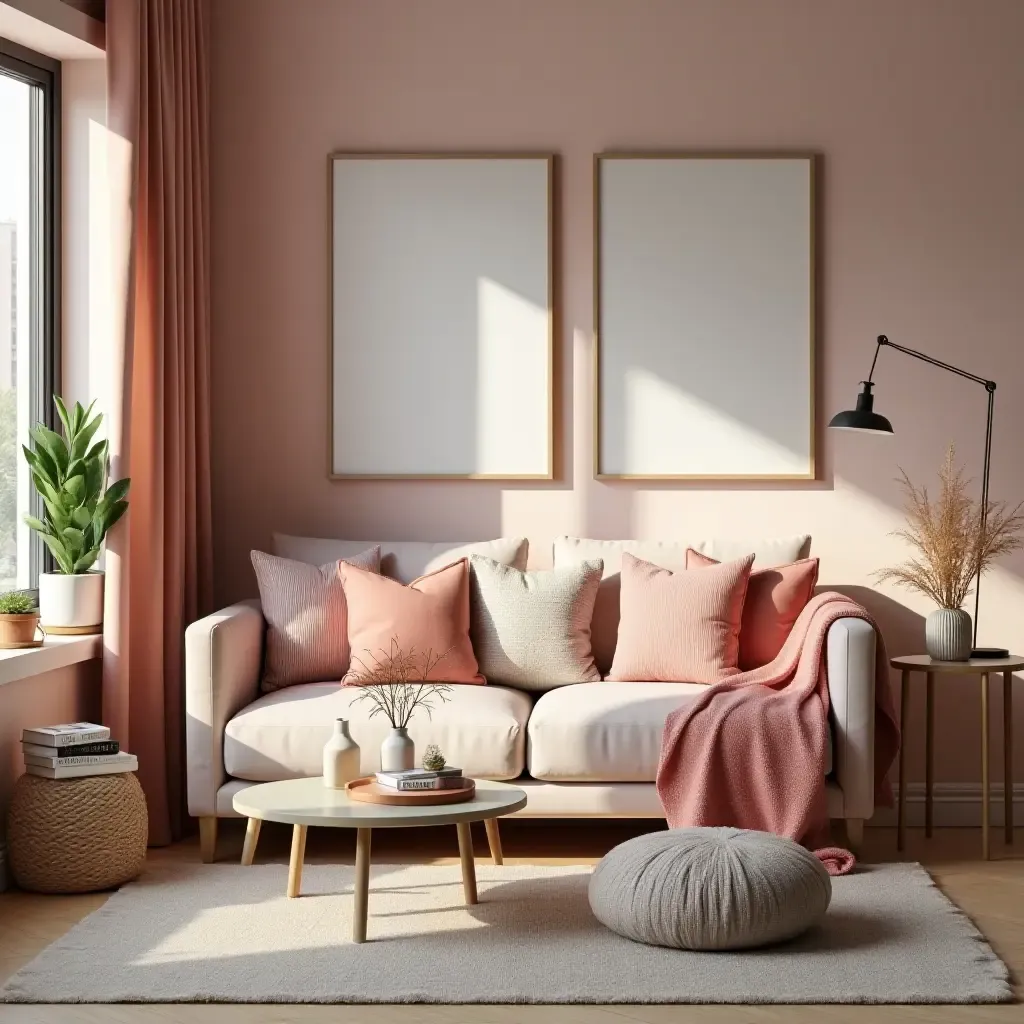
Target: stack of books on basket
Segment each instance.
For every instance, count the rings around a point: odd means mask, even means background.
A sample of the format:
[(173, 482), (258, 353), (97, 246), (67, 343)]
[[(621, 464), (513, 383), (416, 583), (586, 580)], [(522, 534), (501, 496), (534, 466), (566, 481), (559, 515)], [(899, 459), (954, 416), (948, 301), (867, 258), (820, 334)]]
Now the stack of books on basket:
[(376, 772), (376, 781), (381, 785), (401, 791), (455, 789), (463, 788), (464, 782), (462, 768), (446, 767), (439, 770), (415, 769), (393, 772)]
[(118, 741), (110, 739), (110, 728), (86, 722), (78, 722), (23, 729), (22, 743), (26, 773), (53, 779), (64, 779), (135, 771), (139, 768), (136, 756), (120, 750)]

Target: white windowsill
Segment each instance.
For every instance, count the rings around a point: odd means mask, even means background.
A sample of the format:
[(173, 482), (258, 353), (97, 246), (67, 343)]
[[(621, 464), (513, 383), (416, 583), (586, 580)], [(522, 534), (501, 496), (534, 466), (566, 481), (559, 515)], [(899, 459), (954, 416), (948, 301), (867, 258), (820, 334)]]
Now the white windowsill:
[(100, 658), (102, 648), (102, 636), (97, 634), (84, 636), (48, 637), (42, 647), (19, 650), (0, 650), (0, 686), (26, 678), (94, 659)]

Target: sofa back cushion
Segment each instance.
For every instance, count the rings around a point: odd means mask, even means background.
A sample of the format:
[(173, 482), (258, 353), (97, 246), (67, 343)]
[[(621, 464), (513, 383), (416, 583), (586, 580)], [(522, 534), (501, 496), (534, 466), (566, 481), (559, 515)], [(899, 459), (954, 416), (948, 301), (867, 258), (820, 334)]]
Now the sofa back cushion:
[(377, 674), (392, 653), (414, 659), (406, 675), (409, 680), (426, 679), (456, 683), (484, 683), (469, 637), (470, 611), (469, 563), (465, 558), (405, 585), (341, 561), (338, 572), (345, 589), (348, 608), (348, 635), (352, 652), (350, 669), (342, 682), (349, 684), (377, 681), (396, 681)]
[(691, 572), (673, 572), (624, 553), (621, 570), (621, 614), (617, 646), (608, 679), (614, 681), (651, 681), (712, 683), (737, 673), (741, 620), (753, 556)]
[(673, 572), (686, 570), (686, 552), (689, 548), (720, 561), (732, 561), (752, 552), (757, 568), (773, 566), (806, 557), (810, 547), (810, 535), (799, 535), (791, 537), (740, 540), (724, 539), (698, 540), (694, 542), (634, 540), (599, 540), (564, 536), (556, 539), (553, 546), (553, 560), (555, 568), (596, 559), (604, 561), (603, 577), (596, 600), (592, 629), (592, 647), (597, 668), (604, 676), (610, 671), (616, 646), (620, 615), (620, 573), (623, 555), (627, 553)]
[(471, 638), (480, 669), (489, 682), (537, 692), (568, 684), (600, 680), (591, 652), (591, 622), (602, 571), (601, 560), (587, 561), (563, 568), (525, 572), (476, 554), (471, 559)]
[[(261, 689), (266, 692), (301, 683), (341, 679), (350, 668), (350, 651), (347, 634), (347, 611), (345, 591), (338, 573), (338, 560), (317, 566), (253, 550), (251, 556), (260, 592), (263, 614), (267, 623), (266, 652)], [(372, 573), (378, 573), (381, 553), (377, 546), (350, 555), (350, 562)]]
[[(772, 662), (781, 650), (797, 618), (812, 596), (818, 578), (819, 559), (813, 558), (752, 572), (744, 605), (739, 645), (739, 668), (745, 672)], [(687, 553), (687, 569), (701, 569), (720, 564), (715, 560), (691, 549)]]
[(279, 556), (318, 565), (328, 561), (346, 559), (374, 543), (381, 548), (380, 574), (406, 584), (473, 554), (480, 554), (522, 570), (526, 569), (529, 545), (525, 537), (501, 538), (489, 541), (469, 542), (361, 541), (311, 538), (275, 533), (273, 537), (274, 552)]

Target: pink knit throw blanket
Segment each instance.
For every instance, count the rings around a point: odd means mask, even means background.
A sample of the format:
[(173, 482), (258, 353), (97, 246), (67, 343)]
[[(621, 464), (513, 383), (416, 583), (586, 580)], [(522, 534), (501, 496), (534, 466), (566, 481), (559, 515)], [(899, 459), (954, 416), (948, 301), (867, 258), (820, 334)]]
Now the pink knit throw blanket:
[[(812, 850), (827, 841), (828, 827), (825, 781), (829, 702), (825, 653), (828, 628), (843, 616), (873, 620), (860, 605), (835, 592), (816, 595), (800, 614), (780, 654), (768, 665), (723, 679), (686, 706), (672, 713), (666, 721), (656, 786), (670, 826), (730, 826), (770, 832), (794, 839)], [(880, 634), (876, 640), (875, 691), (875, 801), (889, 807), (893, 798), (886, 776), (899, 747), (899, 727), (895, 719), (884, 646)], [(853, 868), (854, 857), (843, 849), (816, 849), (830, 874), (844, 874)]]

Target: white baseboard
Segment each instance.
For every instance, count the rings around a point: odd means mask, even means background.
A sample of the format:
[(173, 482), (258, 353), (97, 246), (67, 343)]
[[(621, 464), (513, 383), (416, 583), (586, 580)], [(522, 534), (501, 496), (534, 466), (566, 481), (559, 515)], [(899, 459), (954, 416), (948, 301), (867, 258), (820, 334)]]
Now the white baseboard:
[[(933, 787), (933, 804), (934, 824), (938, 827), (980, 827), (982, 812), (982, 788), (980, 783), (936, 783)], [(923, 827), (925, 814), (925, 787), (923, 783), (912, 783), (907, 786), (906, 806), (907, 824), (912, 827)], [(990, 788), (990, 822), (992, 826), (1003, 826), (1003, 784), (993, 784)], [(1013, 789), (1014, 824), (1024, 827), (1024, 784), (1016, 783)], [(873, 826), (895, 826), (897, 822), (896, 806), (877, 810), (869, 824)], [(898, 786), (894, 785), (894, 797), (898, 800)]]

